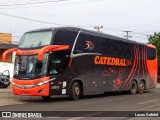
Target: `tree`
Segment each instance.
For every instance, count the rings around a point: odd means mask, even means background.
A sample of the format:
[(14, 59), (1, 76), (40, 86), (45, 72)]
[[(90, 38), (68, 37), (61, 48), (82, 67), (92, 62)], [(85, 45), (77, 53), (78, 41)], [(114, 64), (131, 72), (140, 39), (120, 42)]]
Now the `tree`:
[(151, 44), (157, 47), (157, 51), (158, 63), (158, 70), (160, 75), (160, 32), (158, 33), (155, 32), (153, 36), (149, 36), (148, 40), (148, 44)]

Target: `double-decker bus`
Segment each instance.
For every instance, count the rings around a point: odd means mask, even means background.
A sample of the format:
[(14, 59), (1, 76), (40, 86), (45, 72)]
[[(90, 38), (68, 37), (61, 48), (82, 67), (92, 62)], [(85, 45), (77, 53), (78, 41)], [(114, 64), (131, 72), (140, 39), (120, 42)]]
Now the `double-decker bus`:
[(18, 48), (9, 49), (3, 53), (2, 58), (3, 61), (6, 61), (6, 57), (8, 53), (12, 52), (16, 52), (16, 55), (14, 69), (14, 75), (12, 81), (12, 87), (14, 95), (40, 96), (46, 100), (50, 99), (52, 95), (69, 95), (70, 99), (77, 100), (82, 96), (96, 93), (101, 93), (119, 91), (129, 91), (132, 93), (130, 94), (143, 93), (144, 89), (155, 88), (157, 84), (157, 62), (156, 47), (152, 45), (148, 45), (125, 39), (114, 36), (92, 31), (79, 28), (69, 27), (61, 27), (57, 28), (52, 28), (35, 30), (24, 33), (20, 41)]

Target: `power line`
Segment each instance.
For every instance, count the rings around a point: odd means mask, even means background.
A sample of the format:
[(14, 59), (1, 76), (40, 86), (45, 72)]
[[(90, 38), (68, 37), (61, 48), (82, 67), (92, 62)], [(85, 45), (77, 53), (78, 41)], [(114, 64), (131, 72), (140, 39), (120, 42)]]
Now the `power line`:
[[(23, 7), (19, 7), (5, 8), (0, 8), (1, 9), (11, 9), (24, 8), (29, 8), (42, 7), (56, 6), (65, 5), (69, 5), (78, 4), (90, 2), (97, 1), (103, 1), (101, 0), (88, 0), (88, 1), (74, 2), (67, 3), (59, 4), (45, 5), (31, 6)], [(6, 6), (2, 6), (0, 7), (4, 7)]]
[[(93, 28), (93, 26), (80, 26), (68, 25), (59, 23), (51, 22), (44, 21), (40, 20), (33, 19), (22, 17), (9, 14), (0, 12), (0, 14), (6, 16), (15, 18), (20, 19), (26, 20), (29, 21), (42, 23), (47, 24), (54, 25), (67, 26), (82, 27)], [(143, 36), (148, 36), (145, 34), (143, 34), (131, 31), (124, 31), (111, 28), (106, 28), (108, 29), (105, 28), (105, 30), (117, 31), (120, 32), (126, 32), (125, 38), (126, 36), (127, 40), (129, 37), (133, 37), (131, 36), (129, 36), (129, 32), (133, 32), (135, 34)], [(102, 28), (101, 26), (99, 29)], [(106, 26), (102, 26), (104, 27)]]
[(68, 26), (72, 27), (70, 26), (74, 27), (72, 26), (77, 27), (94, 27), (92, 26), (77, 26), (64, 24), (52, 22), (49, 22), (41, 20), (32, 19), (19, 16), (9, 14), (1, 12), (0, 13), (0, 14), (6, 16), (15, 18), (29, 21), (42, 23), (47, 24), (53, 25), (66, 26), (70, 27)]
[(54, 25), (63, 26), (74, 27), (72, 26), (77, 27), (94, 27), (92, 26), (77, 26), (64, 24), (52, 22), (49, 22), (41, 20), (32, 19), (19, 16), (9, 14), (1, 12), (0, 13), (0, 14), (6, 16), (15, 18), (29, 21), (42, 23), (47, 24)]
[(5, 16), (12, 17), (19, 19), (28, 20), (29, 21), (43, 23), (47, 24), (51, 24), (54, 25), (52, 24), (57, 25), (70, 26), (68, 25), (62, 24), (50, 22), (48, 22), (40, 20), (33, 19), (22, 17), (9, 14), (0, 12), (0, 14)]
[(32, 2), (28, 3), (14, 4), (7, 4), (9, 5), (5, 4), (0, 4), (1, 7), (4, 6), (2, 7), (7, 6), (17, 6), (24, 5), (37, 4), (49, 3), (58, 2), (65, 1), (69, 1), (67, 0), (55, 0), (57, 1), (52, 1), (38, 2), (33, 2), (31, 3)]
[[(12, 2), (16, 3), (20, 3), (28, 1), (27, 2), (30, 0), (20, 0), (21, 1), (17, 0), (11, 0), (9, 1), (4, 1), (6, 2), (2, 1), (0, 2), (1, 4), (14, 3)], [(39, 0), (35, 0), (33, 1), (37, 1)], [(32, 1), (34, 0), (31, 0)]]
[[(32, 3), (33, 0), (9, 0), (11, 1), (4, 1), (6, 2), (2, 1), (1, 0), (0, 4), (4, 4), (13, 3), (19, 3), (30, 2), (31, 1)], [(41, 0), (34, 0), (35, 1), (33, 2), (38, 1), (43, 1)]]
[[(109, 27), (103, 29), (106, 30), (107, 30), (119, 32), (125, 32), (127, 31), (117, 29), (111, 28), (107, 28)], [(138, 32), (130, 31), (134, 34), (136, 34), (142, 36), (147, 36), (147, 34), (144, 34), (140, 32)], [(106, 27), (105, 25), (104, 27)]]

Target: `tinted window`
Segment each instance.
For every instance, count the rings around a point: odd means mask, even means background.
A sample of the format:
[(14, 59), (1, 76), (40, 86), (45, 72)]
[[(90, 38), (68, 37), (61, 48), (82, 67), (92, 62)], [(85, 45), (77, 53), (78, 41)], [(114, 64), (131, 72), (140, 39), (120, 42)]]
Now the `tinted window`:
[(79, 36), (75, 46), (74, 53), (74, 54), (83, 53), (102, 53), (102, 44), (101, 39), (100, 37), (87, 34), (81, 33)]
[(67, 31), (63, 30), (64, 31), (57, 31), (54, 38), (53, 44), (56, 45), (69, 45), (70, 46), (69, 50), (71, 50), (74, 42), (78, 33), (78, 32), (71, 31)]
[(103, 47), (103, 54), (109, 56), (115, 56), (119, 55), (118, 51), (119, 53), (118, 47), (119, 49), (118, 45), (119, 43), (117, 41), (108, 39), (106, 38), (105, 37), (102, 45)]
[(70, 51), (58, 51), (54, 53), (50, 53), (49, 60), (50, 58), (49, 67), (48, 65), (49, 69), (49, 74), (59, 74), (63, 73), (66, 69), (68, 65), (70, 59), (69, 54), (70, 56)]
[(77, 40), (74, 51), (74, 54), (82, 53), (86, 52), (84, 50), (85, 45), (84, 38), (82, 34), (80, 34)]
[(133, 53), (133, 50), (131, 44), (124, 42), (116, 40), (112, 40), (107, 38), (103, 38), (102, 43), (102, 47), (103, 49), (102, 54), (109, 56), (118, 57), (127, 58), (131, 58)]
[(152, 48), (147, 48), (147, 59), (150, 60), (154, 60), (156, 57), (156, 49)]
[(97, 36), (93, 35), (85, 34), (86, 33), (81, 33), (79, 36), (77, 41), (76, 44), (74, 51), (74, 54), (83, 53), (99, 53), (106, 56), (120, 57), (125, 58), (131, 58), (133, 55), (133, 49), (131, 44), (117, 40), (114, 40), (110, 39)]

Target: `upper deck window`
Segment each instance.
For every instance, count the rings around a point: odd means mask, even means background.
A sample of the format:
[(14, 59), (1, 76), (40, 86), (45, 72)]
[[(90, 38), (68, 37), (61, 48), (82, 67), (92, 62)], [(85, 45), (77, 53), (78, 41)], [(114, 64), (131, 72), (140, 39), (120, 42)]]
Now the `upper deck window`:
[(54, 39), (53, 44), (56, 45), (69, 45), (70, 46), (68, 50), (70, 51), (72, 48), (74, 42), (78, 33), (79, 32), (71, 31), (64, 30), (61, 30), (57, 31), (54, 37)]
[(25, 33), (22, 37), (20, 41), (19, 48), (30, 48), (43, 46), (48, 45), (50, 44), (52, 36), (52, 31), (42, 31), (38, 32), (35, 32)]

